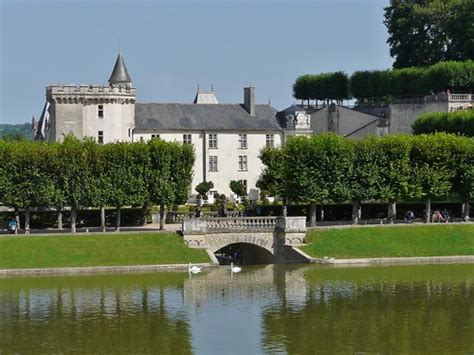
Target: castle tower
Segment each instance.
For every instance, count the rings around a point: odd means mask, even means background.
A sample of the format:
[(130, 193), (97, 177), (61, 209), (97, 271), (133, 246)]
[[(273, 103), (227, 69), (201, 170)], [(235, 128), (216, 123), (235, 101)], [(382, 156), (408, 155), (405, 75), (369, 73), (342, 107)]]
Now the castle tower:
[(123, 86), (127, 87), (131, 86), (131, 79), (129, 75), (125, 64), (123, 58), (119, 52), (113, 71), (108, 81), (110, 86), (119, 86), (123, 85)]
[(78, 138), (91, 137), (100, 143), (107, 143), (117, 141), (132, 141), (135, 122), (135, 112), (136, 90), (133, 86), (122, 56), (119, 54), (109, 80), (109, 85), (70, 85), (56, 84), (46, 87), (46, 98), (50, 105), (50, 124), (47, 136), (50, 141), (61, 141), (64, 136), (71, 133)]

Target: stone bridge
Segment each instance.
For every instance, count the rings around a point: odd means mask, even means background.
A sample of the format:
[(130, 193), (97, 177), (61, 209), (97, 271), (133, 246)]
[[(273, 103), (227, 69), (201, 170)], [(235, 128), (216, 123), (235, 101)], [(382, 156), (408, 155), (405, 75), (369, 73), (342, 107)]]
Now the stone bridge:
[[(182, 229), (184, 238), (187, 245), (194, 248), (203, 248), (214, 253), (229, 245), (238, 244), (245, 254), (247, 262), (283, 263), (292, 262), (307, 262), (308, 260), (302, 252), (295, 247), (304, 244), (306, 230), (306, 217), (225, 217), (221, 218), (183, 219)], [(255, 247), (260, 248), (267, 252), (259, 251)]]

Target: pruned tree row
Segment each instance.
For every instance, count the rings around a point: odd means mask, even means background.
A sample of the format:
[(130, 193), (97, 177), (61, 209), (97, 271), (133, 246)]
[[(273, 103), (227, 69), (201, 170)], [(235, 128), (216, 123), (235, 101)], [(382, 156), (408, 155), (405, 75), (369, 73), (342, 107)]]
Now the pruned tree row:
[(162, 211), (165, 205), (186, 203), (189, 187), (192, 180), (192, 170), (194, 162), (194, 154), (192, 146), (154, 139), (146, 143), (117, 143), (100, 145), (92, 140), (78, 140), (71, 136), (67, 136), (62, 143), (45, 143), (41, 142), (0, 140), (0, 204), (14, 208), (17, 214), (21, 211), (26, 211), (25, 229), (29, 229), (29, 208), (34, 207), (48, 207), (58, 210), (58, 227), (62, 229), (62, 211), (67, 208), (71, 210), (71, 231), (76, 232), (76, 216), (79, 209), (92, 207), (101, 208), (102, 229), (105, 229), (105, 206), (114, 206), (117, 210), (116, 229), (120, 230), (120, 211), (123, 206), (142, 206), (146, 210), (149, 204), (161, 206)]
[(439, 133), (432, 135), (409, 136), (405, 135), (392, 135), (384, 137), (371, 137), (361, 140), (351, 140), (332, 134), (323, 134), (306, 137), (293, 137), (281, 148), (268, 148), (261, 152), (261, 159), (266, 166), (257, 184), (265, 193), (277, 195), (290, 201), (311, 204), (311, 225), (316, 225), (316, 206), (328, 203), (339, 203), (345, 201), (353, 201), (353, 222), (358, 223), (361, 205), (365, 201), (385, 201), (388, 206), (387, 220), (392, 224), (396, 215), (396, 203), (410, 199), (425, 199), (428, 217), (430, 213), (432, 198), (455, 194), (464, 202), (464, 219), (469, 215), (469, 201), (474, 198), (474, 139), (445, 133)]
[(449, 91), (468, 92), (474, 87), (474, 60), (470, 60), (462, 62), (450, 61), (441, 62), (428, 67), (412, 67), (388, 70), (355, 71), (350, 78), (344, 73), (340, 72), (303, 75), (297, 78), (293, 86), (293, 94), (295, 98), (303, 100), (335, 100), (339, 101), (350, 98), (355, 98), (361, 103), (377, 103), (389, 101), (393, 98), (407, 98), (420, 97), (431, 94), (436, 94)]

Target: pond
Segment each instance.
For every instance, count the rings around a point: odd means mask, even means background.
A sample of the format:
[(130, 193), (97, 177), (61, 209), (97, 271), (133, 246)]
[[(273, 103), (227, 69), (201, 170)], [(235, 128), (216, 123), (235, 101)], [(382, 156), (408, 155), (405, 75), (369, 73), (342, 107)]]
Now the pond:
[(436, 265), (335, 268), (315, 265), (293, 266), (286, 265), (244, 266), (242, 272), (231, 275), (228, 265), (208, 270), (200, 274), (173, 273), (7, 278), (0, 278), (0, 353), (154, 353), (177, 354), (282, 354), (345, 353), (464, 353), (474, 351), (474, 265)]

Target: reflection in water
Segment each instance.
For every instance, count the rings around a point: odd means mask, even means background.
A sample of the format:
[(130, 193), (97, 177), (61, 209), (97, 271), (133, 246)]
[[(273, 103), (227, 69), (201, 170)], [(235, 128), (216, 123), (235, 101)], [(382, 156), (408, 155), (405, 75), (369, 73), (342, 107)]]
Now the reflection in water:
[(186, 354), (243, 353), (247, 354), (272, 353), (309, 354), (319, 352), (346, 352), (393, 353), (429, 352), (433, 353), (473, 351), (473, 310), (474, 301), (472, 265), (448, 265), (351, 268), (332, 268), (317, 266), (290, 266), (268, 265), (261, 267), (246, 267), (242, 273), (231, 275), (229, 267), (222, 267), (191, 277), (186, 273), (168, 273), (66, 277), (0, 279), (0, 352), (85, 353), (153, 353)]

